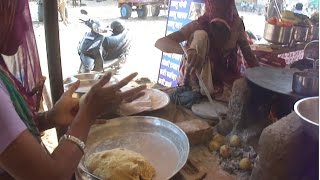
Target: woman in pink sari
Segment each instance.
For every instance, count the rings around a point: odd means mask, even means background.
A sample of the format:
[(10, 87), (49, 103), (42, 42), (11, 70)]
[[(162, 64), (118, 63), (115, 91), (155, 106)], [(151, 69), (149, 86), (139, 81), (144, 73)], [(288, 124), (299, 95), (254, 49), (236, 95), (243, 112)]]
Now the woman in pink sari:
[[(187, 57), (184, 56), (180, 68), (180, 76), (178, 82), (179, 86), (188, 86), (195, 92), (200, 92), (204, 95), (203, 88), (199, 86), (198, 78), (196, 76), (197, 73), (203, 80), (211, 95), (216, 97), (222, 94), (224, 89), (231, 89), (233, 82), (240, 77), (244, 67), (252, 67), (260, 65), (252, 53), (248, 42), (243, 23), (237, 12), (234, 0), (205, 0), (205, 14), (196, 20), (189, 23), (183, 27), (180, 30), (158, 40), (155, 45), (159, 49), (164, 52), (171, 53), (184, 54), (183, 50), (180, 46), (179, 43), (186, 41)], [(242, 53), (245, 61), (238, 56), (239, 49)]]
[[(97, 84), (95, 84), (85, 97), (83, 101), (79, 104), (79, 99), (72, 98), (72, 95), (79, 85), (79, 81), (62, 95), (60, 99), (51, 110), (41, 113), (36, 112), (36, 104), (38, 91), (43, 83), (33, 30), (31, 18), (29, 9), (28, 0), (0, 0), (0, 97), (1, 101), (0, 106), (0, 179), (44, 179), (48, 180), (67, 179), (71, 179), (84, 152), (85, 143), (90, 127), (94, 122), (96, 117), (104, 113), (110, 112), (124, 100), (133, 96), (138, 95), (145, 86), (141, 86), (128, 91), (122, 92), (119, 89), (126, 84), (138, 74), (134, 73), (120, 81), (119, 83), (106, 87), (103, 86), (111, 79), (111, 73), (106, 74)], [(53, 152), (49, 153), (41, 143), (40, 132), (52, 127), (68, 127), (68, 130), (59, 144)]]

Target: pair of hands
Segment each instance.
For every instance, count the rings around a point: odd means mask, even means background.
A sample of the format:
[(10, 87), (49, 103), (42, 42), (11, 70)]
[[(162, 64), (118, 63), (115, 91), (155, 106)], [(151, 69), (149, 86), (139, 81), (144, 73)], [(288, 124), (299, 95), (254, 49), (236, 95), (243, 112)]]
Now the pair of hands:
[(197, 71), (198, 71), (202, 68), (203, 62), (202, 58), (198, 55), (198, 53), (196, 49), (188, 49), (187, 52), (187, 69), (189, 70), (190, 74), (192, 74)]
[(120, 104), (124, 101), (128, 102), (133, 100), (144, 95), (141, 91), (147, 87), (144, 85), (122, 92), (120, 89), (129, 83), (133, 78), (137, 76), (137, 73), (134, 73), (126, 77), (117, 83), (104, 87), (110, 80), (112, 75), (111, 73), (106, 73), (90, 90), (87, 94), (83, 95), (80, 100), (77, 98), (73, 98), (72, 95), (80, 85), (80, 81), (77, 82), (66, 91), (57, 102), (53, 108), (49, 112), (49, 117), (56, 127), (64, 127), (70, 125), (78, 111), (84, 111), (91, 119), (95, 120), (97, 116), (114, 112), (118, 108)]

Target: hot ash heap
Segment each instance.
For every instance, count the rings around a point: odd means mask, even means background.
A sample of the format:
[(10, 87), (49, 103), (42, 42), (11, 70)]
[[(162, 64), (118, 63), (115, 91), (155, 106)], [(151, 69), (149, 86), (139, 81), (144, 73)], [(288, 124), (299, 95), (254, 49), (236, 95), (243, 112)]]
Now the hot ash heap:
[(256, 158), (257, 154), (252, 146), (245, 145), (237, 135), (232, 135), (225, 137), (217, 133), (212, 139), (209, 144), (209, 150), (218, 156), (219, 163), (223, 170), (227, 171), (228, 173), (236, 175), (241, 177), (245, 177), (249, 178)]

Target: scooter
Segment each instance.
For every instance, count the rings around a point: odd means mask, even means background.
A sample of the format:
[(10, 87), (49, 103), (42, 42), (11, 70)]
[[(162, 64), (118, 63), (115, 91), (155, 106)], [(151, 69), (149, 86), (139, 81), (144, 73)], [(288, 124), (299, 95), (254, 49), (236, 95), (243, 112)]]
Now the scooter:
[[(78, 49), (78, 53), (80, 57), (81, 63), (79, 69), (79, 73), (83, 73), (93, 71), (104, 71), (108, 69), (118, 70), (120, 67), (120, 63), (124, 63), (129, 52), (131, 42), (131, 38), (129, 36), (129, 30), (125, 28), (123, 24), (119, 21), (113, 21), (110, 25), (110, 27), (102, 28), (99, 21), (88, 18), (90, 19), (86, 20), (80, 19), (83, 23), (91, 29), (91, 31), (85, 33), (82, 39), (79, 44)], [(81, 10), (81, 14), (88, 15), (87, 11)]]

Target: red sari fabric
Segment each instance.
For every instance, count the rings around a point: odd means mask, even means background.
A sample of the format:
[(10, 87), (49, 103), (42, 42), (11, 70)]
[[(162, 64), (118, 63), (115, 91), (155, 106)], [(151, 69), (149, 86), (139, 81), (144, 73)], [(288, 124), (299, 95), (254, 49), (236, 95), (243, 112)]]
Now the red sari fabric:
[[(239, 42), (247, 41), (247, 37), (244, 29), (244, 25), (237, 12), (234, 0), (205, 0), (206, 11), (203, 16), (199, 17), (198, 20), (192, 22), (183, 27), (180, 31), (188, 40), (187, 45), (190, 45), (190, 37), (194, 31), (199, 30), (205, 30), (208, 34), (209, 41), (212, 41), (213, 36), (209, 30), (209, 25), (212, 20), (220, 20), (225, 22), (230, 26), (231, 36), (230, 38), (224, 47), (216, 48), (212, 46), (209, 47), (207, 57), (211, 64), (213, 84), (219, 93), (223, 90), (223, 86), (227, 85), (230, 89), (234, 81), (242, 76), (241, 70), (246, 67), (246, 63), (242, 55), (240, 50), (240, 46)], [(183, 85), (183, 78), (186, 71), (185, 63), (181, 62), (180, 71), (179, 85)], [(198, 79), (191, 74), (190, 81), (195, 81)], [(208, 43), (212, 45), (212, 42)]]
[[(216, 48), (212, 46), (210, 47), (208, 55), (209, 60), (212, 62), (213, 76), (214, 84), (220, 85), (223, 84), (232, 86), (233, 81), (241, 77), (240, 69), (239, 65), (243, 62), (238, 56), (238, 52), (239, 48), (236, 43), (235, 46), (230, 49)], [(210, 40), (212, 36), (209, 30), (208, 26), (211, 21), (218, 18), (223, 20), (230, 26), (230, 30), (232, 34), (239, 32), (239, 28), (245, 28), (238, 25), (240, 20), (235, 4), (234, 0), (205, 0), (206, 10), (204, 15), (198, 19), (200, 25), (208, 34)]]

